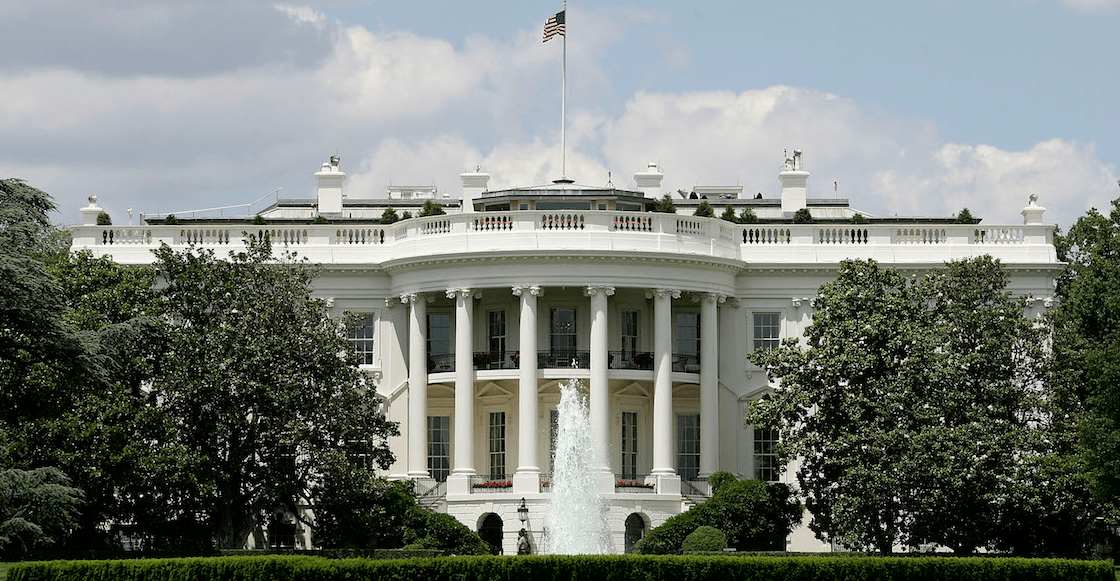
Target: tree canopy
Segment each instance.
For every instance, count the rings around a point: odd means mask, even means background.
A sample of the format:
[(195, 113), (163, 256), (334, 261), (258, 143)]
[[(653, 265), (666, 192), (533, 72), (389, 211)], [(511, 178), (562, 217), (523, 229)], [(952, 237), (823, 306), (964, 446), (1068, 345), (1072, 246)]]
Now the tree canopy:
[(908, 277), (870, 261), (842, 261), (837, 278), (820, 287), (812, 323), (805, 331), (804, 345), (797, 338), (786, 339), (778, 349), (752, 353), (752, 361), (765, 367), (779, 387), (752, 408), (753, 422), (782, 429), (784, 459), (802, 458), (797, 476), (813, 518), (810, 526), (820, 537), (845, 546), (889, 553), (895, 544), (937, 543), (962, 553), (992, 544), (1000, 503), (1010, 493), (1018, 458), (1028, 451), (1031, 428), (1039, 418), (1043, 337), (1039, 328), (1023, 316), (1024, 301), (1006, 292), (1007, 276), (997, 261), (984, 257), (953, 262), (922, 277)]

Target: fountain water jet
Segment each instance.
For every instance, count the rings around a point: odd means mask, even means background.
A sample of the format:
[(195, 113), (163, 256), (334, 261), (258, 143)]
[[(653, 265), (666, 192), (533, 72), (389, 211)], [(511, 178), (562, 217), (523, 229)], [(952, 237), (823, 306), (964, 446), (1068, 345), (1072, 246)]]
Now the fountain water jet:
[(557, 407), (558, 419), (552, 486), (552, 501), (545, 518), (546, 536), (544, 540), (545, 552), (552, 554), (606, 554), (614, 552), (608, 522), (608, 509), (597, 489), (596, 467), (603, 465), (598, 457), (600, 446), (592, 437), (587, 405), (582, 392), (582, 385), (576, 378), (560, 385), (561, 398)]

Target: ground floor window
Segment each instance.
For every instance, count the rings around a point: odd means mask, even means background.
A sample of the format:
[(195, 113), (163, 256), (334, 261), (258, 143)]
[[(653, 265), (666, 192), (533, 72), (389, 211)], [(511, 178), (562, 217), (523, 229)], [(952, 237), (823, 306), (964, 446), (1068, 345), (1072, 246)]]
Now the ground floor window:
[(506, 453), (506, 425), (505, 412), (491, 412), (489, 415), (489, 448), (490, 470), (490, 478), (495, 479), (504, 479), (506, 472), (505, 451)]
[(429, 416), (427, 420), (428, 442), (428, 469), (430, 476), (438, 482), (445, 482), (449, 473), (450, 442), (450, 416)]
[(696, 413), (677, 414), (677, 470), (680, 477), (686, 480), (693, 480), (697, 478), (699, 473), (700, 437), (700, 415)]
[(636, 479), (638, 471), (638, 413), (634, 411), (623, 411), (621, 419), (622, 432), (621, 437), (621, 475), (623, 479)]
[(778, 462), (777, 447), (781, 433), (776, 429), (761, 428), (755, 427), (754, 432), (754, 458), (755, 478), (760, 481), (769, 482), (777, 481), (780, 472)]

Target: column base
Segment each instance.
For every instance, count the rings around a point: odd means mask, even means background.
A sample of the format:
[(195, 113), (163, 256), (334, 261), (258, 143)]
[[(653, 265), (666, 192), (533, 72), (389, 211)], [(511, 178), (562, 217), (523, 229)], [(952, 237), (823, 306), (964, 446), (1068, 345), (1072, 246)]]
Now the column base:
[(471, 475), (466, 473), (458, 474), (453, 473), (447, 477), (446, 490), (448, 495), (465, 495), (471, 493)]
[(679, 475), (675, 474), (655, 474), (647, 477), (646, 482), (655, 484), (657, 494), (681, 495), (681, 479)]
[(602, 495), (615, 493), (615, 481), (614, 474), (605, 470), (595, 472), (594, 479), (596, 489)]
[(540, 494), (540, 472), (533, 472), (525, 471), (515, 473), (512, 479), (513, 485), (512, 489), (514, 494)]

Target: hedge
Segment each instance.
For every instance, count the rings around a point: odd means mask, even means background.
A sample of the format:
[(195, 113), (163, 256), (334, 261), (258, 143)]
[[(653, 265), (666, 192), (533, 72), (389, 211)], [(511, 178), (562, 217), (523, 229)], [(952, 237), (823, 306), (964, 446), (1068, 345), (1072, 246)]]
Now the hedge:
[(330, 559), (301, 556), (227, 557), (141, 560), (29, 562), (16, 564), (8, 572), (8, 581), (310, 581), (314, 580), (383, 581), (455, 581), (532, 579), (536, 581), (729, 581), (804, 581), (822, 579), (833, 581), (937, 581), (949, 579), (967, 581), (1114, 581), (1112, 561), (1081, 561), (1054, 559), (910, 557), (767, 557), (618, 555), (614, 556), (534, 556), (512, 557), (476, 556), (399, 560)]

